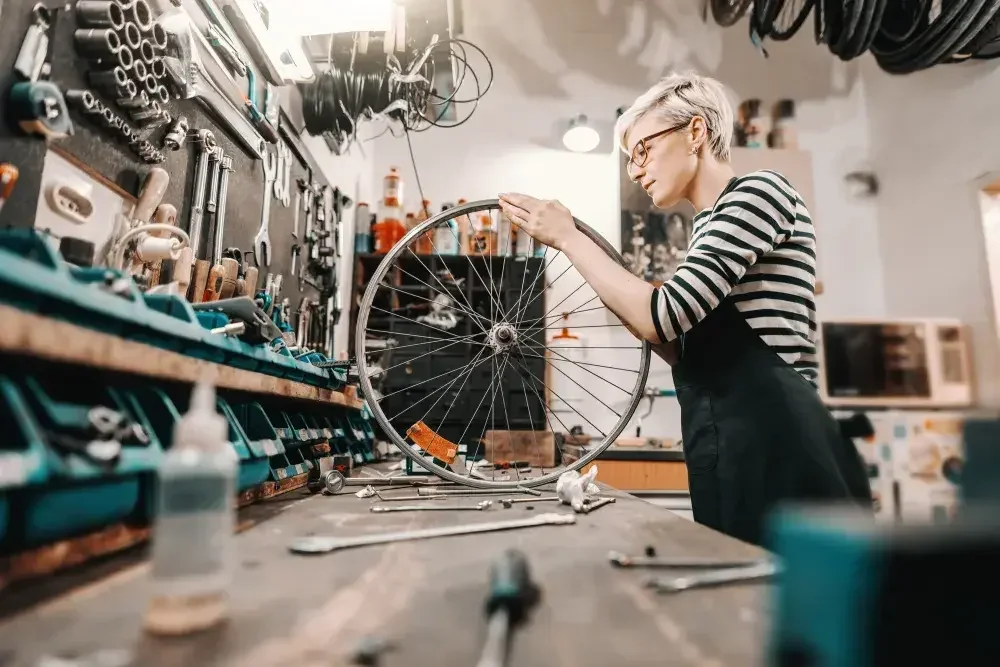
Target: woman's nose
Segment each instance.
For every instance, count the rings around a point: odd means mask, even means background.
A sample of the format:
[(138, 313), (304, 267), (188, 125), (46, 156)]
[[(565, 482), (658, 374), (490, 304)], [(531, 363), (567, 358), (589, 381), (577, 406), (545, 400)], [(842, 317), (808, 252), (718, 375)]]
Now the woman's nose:
[(629, 161), (626, 166), (626, 171), (631, 181), (636, 182), (640, 181), (645, 172), (644, 168), (642, 167), (635, 166), (633, 162)]

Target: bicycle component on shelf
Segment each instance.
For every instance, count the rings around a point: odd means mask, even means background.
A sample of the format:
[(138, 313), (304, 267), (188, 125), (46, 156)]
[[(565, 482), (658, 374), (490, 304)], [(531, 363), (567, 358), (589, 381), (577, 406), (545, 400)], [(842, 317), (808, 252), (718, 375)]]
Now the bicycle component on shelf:
[(373, 513), (406, 512), (413, 511), (485, 511), (491, 508), (493, 503), (489, 500), (484, 500), (473, 506), (454, 506), (420, 505), (382, 506), (372, 506), (369, 510)]
[(780, 574), (780, 568), (776, 562), (770, 561), (763, 561), (746, 567), (726, 568), (684, 576), (668, 578), (664, 577), (656, 578), (647, 582), (647, 586), (661, 593), (674, 593), (695, 588), (699, 588), (766, 581), (772, 579)]
[(270, 266), (270, 247), (269, 228), (271, 197), (272, 193), (271, 188), (273, 180), (277, 177), (277, 153), (265, 149), (265, 156), (262, 162), (264, 174), (264, 200), (260, 226), (254, 238), (254, 261), (257, 266), (266, 268)]
[(760, 563), (755, 560), (724, 560), (716, 558), (692, 557), (661, 557), (645, 555), (641, 556), (632, 556), (619, 552), (611, 551), (608, 556), (609, 560), (613, 565), (624, 568), (631, 567), (692, 569), (717, 569), (749, 567)]
[(170, 102), (171, 98), (170, 94), (168, 90), (164, 85), (161, 84), (157, 86), (156, 95), (157, 100), (162, 104), (167, 104)]
[(158, 81), (162, 82), (167, 75), (166, 67), (162, 58), (158, 57), (149, 65), (150, 72)]
[(164, 139), (164, 146), (173, 151), (178, 151), (185, 143), (189, 130), (189, 125), (185, 116), (180, 116), (177, 120)]
[(194, 139), (198, 152), (199, 150), (195, 171), (195, 179), (190, 212), (189, 227), (190, 246), (195, 259), (201, 259), (201, 241), (205, 199), (208, 185), (207, 178), (210, 159), (217, 146), (214, 135), (210, 130), (199, 130)]
[(289, 547), (292, 552), (303, 554), (322, 554), (352, 548), (426, 539), (504, 531), (546, 526), (572, 525), (576, 523), (575, 515), (550, 513), (538, 515), (522, 519), (440, 527), (409, 531), (404, 531), (347, 537), (310, 536), (297, 539)]
[(168, 41), (166, 33), (160, 23), (156, 21), (153, 21), (148, 32), (148, 36), (154, 48), (159, 51), (165, 50), (168, 46)]
[(118, 2), (111, 0), (78, 0), (75, 6), (75, 10), (78, 26), (88, 28), (110, 28), (117, 31), (123, 28), (126, 21), (125, 13), (122, 7)]
[[(596, 459), (624, 430), (642, 399), (649, 367), (650, 345), (630, 338), (604, 337), (615, 332), (628, 333), (559, 250), (548, 248), (516, 255), (512, 226), (503, 218), (495, 199), (453, 207), (417, 225), (392, 245), (373, 273), (366, 275), (367, 286), (358, 308), (355, 336), (360, 387), (376, 421), (393, 444), (416, 464), (443, 479), (482, 489), (531, 488), (554, 482), (567, 470), (579, 470)], [(559, 339), (565, 315), (574, 329), (597, 334), (599, 343), (587, 346), (588, 359)], [(387, 338), (396, 339), (392, 365), (375, 367), (367, 346)], [(587, 225), (576, 220), (577, 228), (619, 263), (625, 265), (617, 251)], [(464, 253), (443, 255), (435, 239), (450, 234)], [(584, 449), (568, 436), (581, 426), (593, 446)], [(505, 461), (526, 461), (531, 468), (497, 469)], [(471, 254), (473, 236), (483, 238), (481, 254)], [(423, 368), (420, 376), (409, 376), (413, 369)], [(374, 380), (383, 383), (376, 393)]]
[(477, 667), (507, 667), (510, 643), (510, 630), (525, 621), (529, 612), (540, 600), (540, 588), (531, 580), (530, 569), (525, 554), (517, 550), (509, 549), (491, 566), (490, 577), (490, 588), (485, 607), (488, 621), (486, 638), (483, 651)]
[(134, 54), (137, 58), (137, 62), (142, 62), (146, 65), (151, 66), (156, 59), (156, 53), (152, 43), (147, 38), (141, 41), (139, 48), (137, 48)]
[(151, 9), (145, 0), (132, 0), (128, 5), (127, 18), (139, 28), (141, 32), (148, 32), (152, 27), (153, 18)]
[(117, 32), (109, 28), (100, 29), (79, 29), (74, 32), (74, 42), (77, 52), (84, 57), (95, 58), (110, 58), (121, 48), (122, 42)]

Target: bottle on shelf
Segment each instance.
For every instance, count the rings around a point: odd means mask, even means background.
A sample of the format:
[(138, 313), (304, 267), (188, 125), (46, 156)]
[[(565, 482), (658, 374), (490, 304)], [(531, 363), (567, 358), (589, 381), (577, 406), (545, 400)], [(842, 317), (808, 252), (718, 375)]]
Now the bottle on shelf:
[(143, 622), (148, 632), (165, 635), (184, 635), (213, 627), (228, 618), (228, 596), (234, 570), (235, 552), (237, 456), (229, 442), (227, 421), (216, 411), (215, 386), (203, 379), (195, 386), (187, 413), (177, 422), (173, 432), (173, 442), (158, 470), (157, 489), (157, 509), (152, 542), (152, 592)]
[[(456, 217), (456, 224), (458, 229), (459, 239), (459, 252), (462, 254), (468, 254), (469, 250), (471, 237), (473, 232), (473, 226), (470, 216), (468, 214)], [(458, 200), (457, 205), (462, 206), (468, 202), (463, 198)]]
[(368, 202), (358, 202), (355, 213), (355, 241), (354, 248), (356, 254), (367, 254), (372, 252), (372, 222)]
[[(446, 223), (440, 225), (433, 230), (434, 236), (434, 244), (438, 253), (442, 255), (459, 255), (459, 239), (458, 228), (456, 220), (452, 219)], [(442, 205), (441, 212), (443, 213), (453, 207), (449, 202)]]
[(471, 237), (470, 244), (467, 252), (471, 255), (495, 255), (497, 247), (497, 234), (494, 228), (492, 219), (489, 214), (484, 214), (479, 216), (479, 222)]
[[(433, 231), (428, 231), (423, 234), (417, 239), (416, 244), (415, 253), (421, 255), (428, 255), (432, 254), (434, 250)], [(430, 210), (431, 202), (423, 198), (420, 209), (415, 216), (415, 221), (418, 226), (431, 217)]]
[(402, 182), (396, 167), (391, 167), (388, 175), (383, 180), (383, 196), (380, 208), (378, 221), (372, 226), (375, 253), (386, 254), (405, 234), (406, 230), (403, 223), (402, 196)]

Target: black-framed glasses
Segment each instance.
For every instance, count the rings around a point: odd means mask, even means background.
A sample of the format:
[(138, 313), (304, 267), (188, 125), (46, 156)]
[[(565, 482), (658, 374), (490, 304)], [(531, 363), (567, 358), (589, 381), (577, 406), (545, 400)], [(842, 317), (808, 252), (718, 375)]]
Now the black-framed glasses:
[(653, 139), (676, 131), (684, 128), (688, 126), (691, 121), (687, 121), (682, 124), (665, 129), (649, 135), (641, 139), (633, 148), (627, 163), (627, 170), (630, 172), (633, 167), (643, 167), (647, 163), (649, 156), (649, 151), (645, 143)]

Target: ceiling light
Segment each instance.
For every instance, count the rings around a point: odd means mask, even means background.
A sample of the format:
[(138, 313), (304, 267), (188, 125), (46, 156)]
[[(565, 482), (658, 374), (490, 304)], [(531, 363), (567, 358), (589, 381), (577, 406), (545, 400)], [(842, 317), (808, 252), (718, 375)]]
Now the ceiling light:
[(569, 126), (563, 136), (563, 144), (570, 151), (583, 153), (593, 151), (600, 144), (600, 136), (596, 129), (588, 125), (586, 116), (581, 114), (570, 121)]
[(368, 31), (387, 31), (391, 28), (394, 12), (394, 0), (284, 0), (279, 4), (287, 14), (288, 19), (294, 22), (294, 29), (301, 36)]

